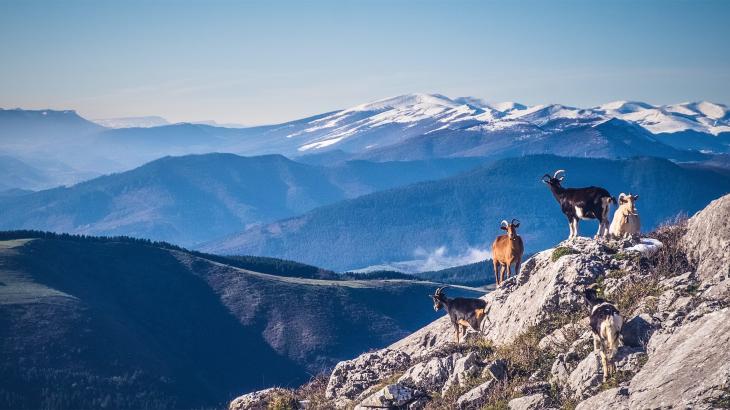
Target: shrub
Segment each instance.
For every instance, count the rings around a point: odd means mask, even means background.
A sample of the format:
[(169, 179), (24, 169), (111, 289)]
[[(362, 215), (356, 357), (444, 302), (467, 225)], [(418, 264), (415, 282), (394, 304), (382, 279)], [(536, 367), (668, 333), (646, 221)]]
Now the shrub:
[(579, 252), (573, 248), (561, 246), (554, 249), (552, 254), (551, 259), (554, 262), (561, 258), (563, 256), (573, 254), (578, 254)]

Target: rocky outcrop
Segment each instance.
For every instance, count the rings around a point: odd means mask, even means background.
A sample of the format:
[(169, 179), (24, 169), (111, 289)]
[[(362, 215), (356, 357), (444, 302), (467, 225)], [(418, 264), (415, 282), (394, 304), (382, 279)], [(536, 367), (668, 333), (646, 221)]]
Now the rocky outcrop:
[[(498, 344), (508, 343), (532, 326), (542, 322), (558, 313), (562, 315), (579, 311), (585, 307), (582, 290), (585, 285), (595, 282), (596, 278), (608, 270), (619, 266), (620, 262), (611, 257), (616, 252), (603, 244), (587, 238), (579, 238), (573, 241), (567, 241), (560, 246), (571, 249), (573, 253), (562, 256), (553, 261), (556, 249), (550, 249), (537, 254), (525, 262), (519, 275), (505, 282), (503, 286), (485, 296), (488, 307), (488, 316), (483, 325), (482, 336)], [(390, 346), (391, 349), (402, 351), (413, 357), (427, 355), (434, 349), (453, 341), (453, 329), (447, 317), (438, 320)]]
[(272, 388), (263, 390), (240, 396), (233, 400), (229, 405), (229, 410), (265, 410), (272, 404), (277, 397), (291, 397), (291, 394), (286, 389)]
[(692, 216), (687, 224), (687, 231), (683, 239), (683, 243), (689, 257), (697, 266), (697, 273), (702, 281), (727, 279), (730, 274), (730, 194), (711, 202), (705, 209)]
[[(421, 409), (434, 399), (441, 407), (469, 409), (498, 401), (513, 409), (537, 409), (556, 408), (578, 401), (577, 410), (593, 409), (716, 408), (730, 402), (730, 201), (729, 195), (714, 202), (689, 220), (685, 227), (673, 228), (679, 243), (643, 240), (639, 243), (626, 240), (603, 243), (584, 238), (561, 243), (559, 247), (538, 253), (524, 263), (522, 272), (486, 296), (488, 315), (480, 332), (472, 331), (459, 348), (452, 345), (453, 330), (446, 316), (382, 350), (368, 353), (338, 364), (329, 379), (325, 395), (333, 407)], [(587, 322), (588, 308), (582, 296), (584, 285), (600, 282), (606, 297), (617, 302), (625, 318), (621, 335), (623, 343), (615, 357), (617, 375), (608, 386), (603, 381), (603, 371), (598, 354), (593, 351), (592, 335)], [(674, 259), (680, 260), (677, 271), (667, 271)]]
[(377, 384), (382, 380), (405, 368), (410, 362), (410, 357), (406, 354), (397, 350), (384, 349), (379, 351), (364, 354), (352, 360), (339, 362), (331, 374), (325, 392), (325, 397), (332, 400), (338, 406), (343, 406), (356, 398), (367, 389)]

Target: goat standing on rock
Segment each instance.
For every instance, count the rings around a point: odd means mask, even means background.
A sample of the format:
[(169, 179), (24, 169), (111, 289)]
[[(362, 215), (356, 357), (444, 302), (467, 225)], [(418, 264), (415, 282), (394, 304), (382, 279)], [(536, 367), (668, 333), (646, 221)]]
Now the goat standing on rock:
[(609, 229), (610, 235), (615, 238), (634, 237), (639, 236), (640, 232), (640, 219), (635, 204), (639, 197), (638, 195), (632, 195), (630, 192), (628, 195), (621, 193), (618, 199), (619, 206), (615, 213)]
[(455, 329), (456, 343), (459, 344), (460, 334), (463, 328), (464, 335), (466, 335), (466, 328), (470, 327), (475, 330), (479, 331), (483, 320), (486, 315), (486, 303), (484, 300), (475, 298), (448, 298), (443, 292), (444, 287), (438, 287), (433, 295), (428, 295), (433, 298), (434, 306), (434, 310), (437, 311), (443, 307), (448, 314)]
[(513, 218), (510, 224), (506, 220), (502, 220), (500, 229), (507, 231), (507, 234), (498, 236), (493, 243), (492, 248), (492, 254), (495, 278), (497, 286), (501, 285), (504, 280), (505, 271), (507, 271), (507, 280), (512, 276), (511, 266), (514, 262), (515, 268), (515, 275), (519, 274), (524, 248), (522, 238), (517, 233), (517, 229), (520, 225), (519, 220)]
[(593, 337), (594, 346), (594, 350), (599, 351), (603, 369), (603, 382), (607, 381), (609, 377), (616, 372), (614, 358), (619, 346), (619, 337), (623, 324), (623, 319), (615, 305), (598, 296), (596, 283), (585, 288), (584, 293), (586, 299), (592, 308), (590, 318), (590, 325)]
[(616, 203), (616, 199), (612, 197), (608, 191), (602, 188), (593, 186), (584, 188), (562, 188), (561, 183), (564, 177), (565, 170), (557, 170), (552, 177), (548, 174), (544, 175), (542, 181), (548, 185), (553, 195), (560, 205), (562, 211), (569, 221), (570, 233), (568, 239), (572, 239), (578, 237), (578, 221), (581, 219), (597, 219), (599, 222), (599, 228), (595, 238), (597, 239), (608, 236), (609, 221), (608, 216), (611, 202)]

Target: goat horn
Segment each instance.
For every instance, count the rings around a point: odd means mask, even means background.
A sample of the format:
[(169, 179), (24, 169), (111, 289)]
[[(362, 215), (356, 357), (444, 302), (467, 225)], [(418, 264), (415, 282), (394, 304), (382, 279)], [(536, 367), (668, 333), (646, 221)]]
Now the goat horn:
[(501, 225), (501, 226), (505, 226), (510, 224), (506, 221), (506, 220), (502, 220)]
[(555, 171), (553, 178), (558, 178), (558, 175), (563, 174), (565, 174), (565, 170), (561, 170), (563, 169)]
[(518, 219), (514, 218), (513, 217), (511, 224), (515, 224), (516, 221), (519, 225), (520, 221)]
[(441, 294), (445, 288), (449, 287), (448, 286), (438, 287), (434, 294), (434, 296), (437, 296)]

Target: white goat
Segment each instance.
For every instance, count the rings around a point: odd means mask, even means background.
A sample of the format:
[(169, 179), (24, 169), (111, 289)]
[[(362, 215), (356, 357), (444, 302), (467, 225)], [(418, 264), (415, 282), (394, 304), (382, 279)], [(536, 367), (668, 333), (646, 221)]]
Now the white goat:
[(627, 195), (622, 192), (619, 196), (618, 201), (619, 207), (615, 212), (609, 230), (610, 235), (616, 238), (620, 238), (636, 236), (640, 235), (640, 219), (635, 204), (639, 197), (638, 195), (633, 195), (630, 193)]

